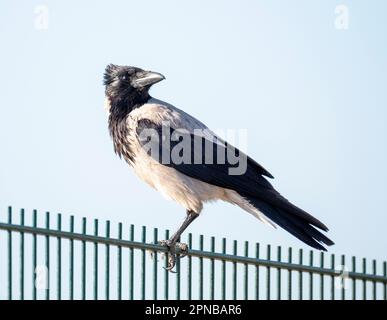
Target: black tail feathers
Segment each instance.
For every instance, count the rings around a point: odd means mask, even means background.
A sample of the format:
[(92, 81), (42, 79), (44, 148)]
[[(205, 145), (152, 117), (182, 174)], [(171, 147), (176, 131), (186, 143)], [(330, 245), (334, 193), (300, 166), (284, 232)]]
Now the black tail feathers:
[[(305, 215), (301, 209), (299, 213), (290, 212), (271, 205), (260, 200), (250, 196), (242, 195), (255, 207), (272, 221), (308, 245), (316, 249), (326, 251), (325, 245), (330, 246), (335, 243), (314, 227), (316, 227), (326, 231), (328, 230), (323, 224), (309, 214)], [(322, 224), (325, 228), (321, 228)], [(293, 208), (297, 208), (294, 205)]]

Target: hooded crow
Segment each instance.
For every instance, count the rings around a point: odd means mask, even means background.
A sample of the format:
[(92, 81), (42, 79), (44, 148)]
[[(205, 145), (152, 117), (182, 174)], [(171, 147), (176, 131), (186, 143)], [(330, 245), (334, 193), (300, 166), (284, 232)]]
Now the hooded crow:
[(104, 76), (105, 94), (105, 104), (108, 114), (108, 122), (110, 134), (113, 140), (115, 152), (131, 166), (138, 177), (160, 192), (167, 198), (176, 201), (186, 209), (186, 218), (178, 230), (167, 240), (160, 242), (169, 248), (168, 270), (172, 270), (176, 262), (177, 251), (183, 255), (187, 253), (187, 246), (178, 242), (182, 233), (199, 215), (206, 201), (222, 200), (237, 205), (260, 220), (274, 226), (278, 225), (311, 247), (321, 250), (326, 250), (324, 246), (335, 244), (320, 231), (328, 231), (327, 227), (316, 218), (291, 203), (276, 191), (266, 178), (274, 177), (258, 163), (219, 137), (198, 120), (181, 110), (165, 102), (152, 98), (148, 92), (151, 86), (165, 79), (162, 74), (128, 66), (120, 66), (111, 64), (106, 67)]

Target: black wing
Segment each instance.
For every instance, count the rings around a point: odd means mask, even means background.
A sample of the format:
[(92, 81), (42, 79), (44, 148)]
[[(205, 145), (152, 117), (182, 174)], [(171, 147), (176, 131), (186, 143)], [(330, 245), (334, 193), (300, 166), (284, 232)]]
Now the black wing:
[[(147, 149), (148, 154), (164, 165), (171, 167), (188, 176), (216, 186), (234, 190), (247, 199), (258, 209), (271, 219), (271, 220), (290, 232), (298, 238), (312, 246), (319, 249), (325, 249), (317, 242), (322, 242), (329, 245), (334, 243), (312, 227), (315, 226), (327, 232), (328, 228), (316, 218), (291, 203), (276, 191), (273, 187), (263, 176), (273, 177), (263, 167), (234, 147), (229, 145), (225, 142), (211, 141), (205, 137), (196, 135), (184, 130), (161, 126), (147, 119), (143, 119), (138, 121), (137, 132), (140, 144)], [(188, 157), (183, 155), (184, 151), (180, 154), (182, 161), (172, 161), (174, 148), (183, 143), (189, 152)], [(232, 175), (229, 173), (241, 163), (235, 163), (236, 158), (246, 163), (245, 170), (242, 174)], [(207, 159), (213, 159), (212, 163)], [(157, 153), (151, 151), (157, 150)]]

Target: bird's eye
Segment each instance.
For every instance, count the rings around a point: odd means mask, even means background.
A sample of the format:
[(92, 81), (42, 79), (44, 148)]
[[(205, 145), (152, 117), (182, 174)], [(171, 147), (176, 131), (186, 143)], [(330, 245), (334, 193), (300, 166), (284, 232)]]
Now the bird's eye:
[(125, 80), (123, 81), (127, 80), (127, 76), (126, 75), (122, 75), (121, 78), (121, 80)]

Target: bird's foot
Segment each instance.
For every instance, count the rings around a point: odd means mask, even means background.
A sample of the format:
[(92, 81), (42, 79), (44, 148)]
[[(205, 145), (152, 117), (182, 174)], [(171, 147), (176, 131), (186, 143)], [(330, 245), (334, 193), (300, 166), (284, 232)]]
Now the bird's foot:
[(179, 254), (180, 258), (181, 258), (185, 257), (188, 253), (188, 245), (185, 243), (176, 243), (176, 247), (179, 248), (180, 252)]
[[(168, 261), (168, 265), (165, 269), (171, 272), (175, 272), (171, 270), (175, 267), (177, 259), (177, 258), (184, 257), (187, 255), (188, 251), (188, 245), (184, 243), (174, 242), (170, 240), (163, 240), (158, 242), (160, 243), (158, 244), (168, 247), (168, 257), (169, 255)], [(176, 254), (176, 247), (180, 250), (179, 254)]]

